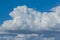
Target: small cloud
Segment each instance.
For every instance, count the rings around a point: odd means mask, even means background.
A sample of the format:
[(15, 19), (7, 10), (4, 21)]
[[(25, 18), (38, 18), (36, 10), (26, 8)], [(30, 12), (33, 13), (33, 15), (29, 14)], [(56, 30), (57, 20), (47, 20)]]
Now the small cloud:
[(35, 40), (39, 38), (36, 38), (40, 36), (37, 34), (18, 34), (15, 38), (15, 40), (31, 40), (35, 39)]

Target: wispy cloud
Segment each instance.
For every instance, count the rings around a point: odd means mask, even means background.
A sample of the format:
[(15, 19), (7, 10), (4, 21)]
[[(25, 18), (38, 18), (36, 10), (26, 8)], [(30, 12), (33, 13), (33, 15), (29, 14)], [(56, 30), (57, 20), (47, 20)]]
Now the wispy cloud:
[(21, 40), (19, 39), (24, 40), (54, 40), (54, 37), (43, 37), (43, 35), (33, 34), (20, 34), (15, 37), (16, 40)]

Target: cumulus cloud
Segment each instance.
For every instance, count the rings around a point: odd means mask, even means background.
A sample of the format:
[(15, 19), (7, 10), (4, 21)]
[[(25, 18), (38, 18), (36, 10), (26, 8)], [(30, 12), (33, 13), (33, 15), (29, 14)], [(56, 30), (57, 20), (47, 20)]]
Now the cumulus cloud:
[(22, 5), (24, 6), (18, 6), (17, 8), (13, 8), (15, 9), (11, 12), (10, 13), (9, 15), (13, 18), (12, 20), (8, 20), (6, 21), (1, 25), (4, 30), (28, 30), (33, 31), (46, 30), (53, 30), (50, 28), (54, 28), (52, 29), (56, 28), (60, 28), (60, 26), (58, 26), (58, 23), (60, 25), (60, 6), (58, 6), (54, 8), (53, 8), (50, 10), (54, 12), (43, 12), (43, 13), (35, 10), (31, 8), (26, 7), (28, 6)]

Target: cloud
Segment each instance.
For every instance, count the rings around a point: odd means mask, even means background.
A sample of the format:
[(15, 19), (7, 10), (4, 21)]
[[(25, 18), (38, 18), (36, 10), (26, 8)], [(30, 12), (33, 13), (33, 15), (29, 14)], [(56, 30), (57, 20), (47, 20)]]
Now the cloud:
[(43, 35), (33, 34), (18, 34), (15, 38), (15, 40), (54, 40), (56, 38), (52, 37), (43, 37)]
[(1, 38), (0, 39), (3, 40), (3, 39), (8, 40), (53, 40), (57, 37), (43, 37), (43, 35), (35, 34), (17, 34), (17, 36), (2, 36), (4, 37), (0, 36)]
[(22, 39), (20, 40), (32, 40), (32, 37), (34, 40), (34, 37), (38, 37), (38, 35), (36, 34), (26, 34), (28, 35), (24, 34), (19, 34), (16, 38), (16, 40), (18, 39), (18, 40)]
[(55, 7), (50, 10), (54, 12), (43, 12), (43, 13), (35, 10), (31, 8), (26, 7), (28, 6), (22, 5), (24, 6), (19, 6), (15, 8), (14, 9), (12, 12), (11, 11), (9, 15), (13, 18), (12, 20), (8, 20), (6, 21), (1, 25), (4, 30), (28, 30), (33, 31), (46, 30), (50, 30), (55, 29), (56, 31), (56, 28), (60, 28), (60, 26), (58, 26), (58, 23), (60, 25), (60, 13), (59, 9), (60, 11), (60, 6)]
[(38, 40), (37, 36), (38, 37), (40, 36), (37, 34), (18, 34), (15, 38), (15, 40), (35, 40), (33, 39), (37, 40), (36, 39)]

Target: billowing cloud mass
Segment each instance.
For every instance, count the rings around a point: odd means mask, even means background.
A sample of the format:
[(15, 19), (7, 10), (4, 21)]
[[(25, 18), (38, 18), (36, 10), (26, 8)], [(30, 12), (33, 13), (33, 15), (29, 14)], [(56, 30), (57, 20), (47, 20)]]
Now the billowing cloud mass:
[(52, 12), (43, 12), (43, 13), (35, 10), (31, 8), (26, 7), (28, 6), (22, 5), (24, 6), (18, 6), (17, 8), (13, 8), (15, 9), (11, 12), (10, 13), (9, 15), (13, 18), (12, 20), (8, 20), (6, 21), (1, 25), (4, 30), (28, 30), (32, 31), (45, 30), (50, 30), (54, 29), (55, 31), (56, 28), (60, 28), (60, 6), (58, 6), (54, 8), (51, 9)]

